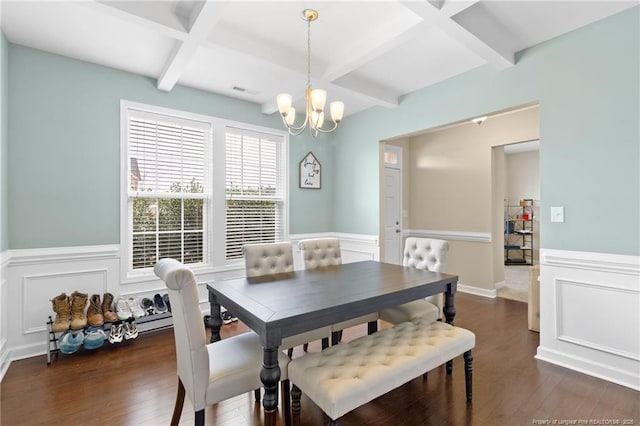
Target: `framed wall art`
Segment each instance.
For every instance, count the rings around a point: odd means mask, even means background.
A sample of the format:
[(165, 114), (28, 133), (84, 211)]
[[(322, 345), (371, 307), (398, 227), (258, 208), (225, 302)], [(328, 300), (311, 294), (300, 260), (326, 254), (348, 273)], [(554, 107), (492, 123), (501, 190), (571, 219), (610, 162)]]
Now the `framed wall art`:
[(311, 151), (299, 162), (299, 187), (302, 188), (321, 189), (321, 164), (315, 157)]

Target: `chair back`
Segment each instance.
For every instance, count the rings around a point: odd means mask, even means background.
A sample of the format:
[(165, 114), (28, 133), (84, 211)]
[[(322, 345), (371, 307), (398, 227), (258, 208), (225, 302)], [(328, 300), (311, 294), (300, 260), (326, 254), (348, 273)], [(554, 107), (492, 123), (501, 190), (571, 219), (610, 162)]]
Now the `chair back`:
[[(426, 238), (410, 237), (406, 239), (404, 254), (403, 265), (436, 272), (443, 272), (446, 263), (449, 247), (449, 243), (445, 240)], [(443, 305), (442, 294), (427, 297), (426, 300), (432, 303), (438, 308), (441, 316), (443, 309)]]
[(196, 279), (191, 269), (174, 259), (166, 258), (158, 261), (154, 268), (155, 274), (165, 282), (171, 305), (177, 360), (177, 369), (178, 375), (184, 386), (186, 395), (190, 398), (196, 411), (205, 407), (206, 390), (209, 382), (209, 358), (206, 346), (206, 334), (202, 315), (199, 306), (199, 300)]
[(340, 242), (338, 238), (319, 238), (317, 239), (307, 239), (299, 241), (298, 246), (301, 250), (304, 269), (312, 269), (326, 266), (342, 264)]
[(442, 272), (446, 264), (447, 256), (449, 248), (449, 243), (445, 240), (425, 238), (410, 237), (406, 239), (404, 253), (403, 265), (436, 272)]
[(270, 243), (248, 244), (243, 247), (246, 275), (248, 277), (253, 277), (288, 272), (292, 272), (294, 269), (292, 244), (289, 242), (282, 242), (278, 243)]

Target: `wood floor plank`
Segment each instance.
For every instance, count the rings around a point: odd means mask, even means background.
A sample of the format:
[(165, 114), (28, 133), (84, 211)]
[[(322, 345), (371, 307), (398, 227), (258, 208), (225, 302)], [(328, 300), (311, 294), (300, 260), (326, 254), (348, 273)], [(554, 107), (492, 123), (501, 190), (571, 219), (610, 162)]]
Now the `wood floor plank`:
[[(533, 420), (608, 419), (628, 420), (640, 425), (640, 393), (627, 388), (534, 359), (539, 337), (537, 333), (527, 330), (527, 304), (503, 299), (490, 299), (458, 293), (456, 325), (472, 330), (476, 335), (473, 370), (473, 404), (465, 403), (463, 359), (455, 359), (453, 376), (447, 376), (443, 367), (430, 372), (427, 379), (417, 378), (344, 416), (341, 422), (342, 426), (453, 425), (531, 425)], [(13, 362), (1, 385), (0, 425), (62, 424), (67, 425), (105, 424), (124, 425), (167, 425), (171, 417), (177, 387), (174, 333), (170, 329), (141, 335), (138, 339), (118, 345), (108, 345), (93, 352), (83, 351), (70, 355), (62, 355), (48, 367), (43, 356)], [(206, 408), (205, 417), (207, 425), (257, 426), (262, 424), (264, 417), (260, 403), (255, 403), (251, 392)], [(326, 425), (328, 417), (303, 394), (301, 421), (303, 425)], [(244, 324), (237, 322), (222, 327), (222, 338), (249, 331)], [(366, 334), (366, 325), (346, 329), (342, 340), (347, 341)], [(193, 407), (187, 397), (180, 424), (191, 425), (194, 419)], [(309, 352), (321, 351), (320, 342), (311, 342)], [(303, 356), (302, 346), (294, 349), (294, 357)], [(278, 425), (284, 424), (281, 412), (278, 417)], [(390, 326), (381, 322), (380, 329)]]

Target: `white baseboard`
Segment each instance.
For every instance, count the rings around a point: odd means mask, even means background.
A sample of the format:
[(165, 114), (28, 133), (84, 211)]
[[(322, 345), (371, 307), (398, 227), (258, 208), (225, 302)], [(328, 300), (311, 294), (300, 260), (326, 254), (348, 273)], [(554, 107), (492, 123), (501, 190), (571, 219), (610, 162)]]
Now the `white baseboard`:
[(461, 292), (475, 295), (490, 298), (497, 298), (497, 291), (494, 289), (487, 289), (466, 285), (462, 284), (458, 284), (457, 289)]
[(540, 346), (537, 350), (536, 359), (557, 365), (611, 382), (640, 391), (640, 377), (637, 372), (625, 371), (614, 367), (610, 365), (575, 356)]

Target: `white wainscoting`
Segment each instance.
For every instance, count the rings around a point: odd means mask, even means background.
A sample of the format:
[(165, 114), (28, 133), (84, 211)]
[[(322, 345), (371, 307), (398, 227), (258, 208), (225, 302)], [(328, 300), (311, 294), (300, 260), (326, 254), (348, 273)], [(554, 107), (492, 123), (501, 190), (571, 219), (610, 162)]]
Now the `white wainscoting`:
[(640, 257), (621, 255), (541, 249), (540, 294), (540, 345), (535, 358), (556, 364), (635, 389), (640, 391)]
[(7, 256), (6, 252), (1, 252), (0, 255), (0, 381), (6, 372), (10, 364), (7, 340), (8, 318), (9, 320), (7, 305), (8, 305), (7, 292), (7, 280), (5, 279), (7, 270)]
[[(55, 317), (50, 300), (61, 293), (70, 294), (74, 291), (90, 294), (112, 293), (116, 297), (152, 297), (156, 293), (166, 293), (164, 284), (152, 274), (139, 277), (132, 281), (122, 283), (120, 279), (120, 245), (100, 245), (75, 247), (11, 250), (1, 253), (0, 262), (1, 271), (0, 290), (0, 382), (12, 361), (44, 354), (48, 337), (46, 323), (49, 315)], [(332, 233), (317, 233), (292, 236), (291, 240), (295, 250), (300, 239), (308, 238), (336, 237), (341, 239), (342, 256), (345, 263), (361, 260), (379, 260), (378, 236)], [(244, 276), (244, 263), (239, 261), (222, 268), (204, 269), (193, 268), (199, 282), (200, 304), (203, 315), (209, 312), (208, 295), (205, 284), (214, 280), (240, 276)], [(140, 326), (141, 330), (171, 325), (171, 321), (147, 322)], [(295, 263), (300, 266), (300, 254), (296, 252)]]
[(44, 354), (48, 337), (46, 324), (49, 315), (55, 317), (50, 300), (62, 293), (69, 295), (74, 291), (91, 294), (101, 294), (108, 292), (119, 295), (119, 247), (115, 245), (93, 246), (19, 250), (10, 250), (5, 253), (7, 260), (3, 276), (6, 281), (1, 308), (4, 315), (11, 320), (6, 332), (7, 345), (3, 354), (9, 362), (19, 359)]

